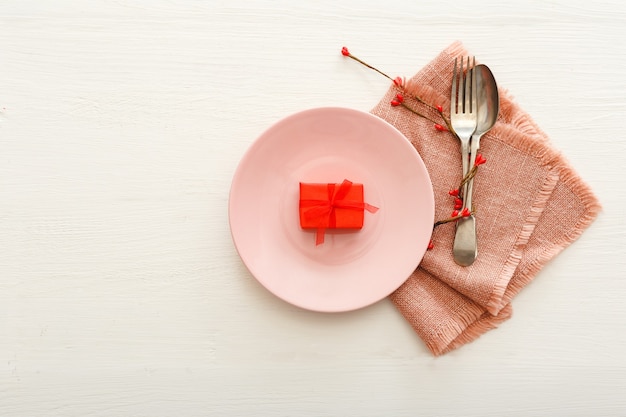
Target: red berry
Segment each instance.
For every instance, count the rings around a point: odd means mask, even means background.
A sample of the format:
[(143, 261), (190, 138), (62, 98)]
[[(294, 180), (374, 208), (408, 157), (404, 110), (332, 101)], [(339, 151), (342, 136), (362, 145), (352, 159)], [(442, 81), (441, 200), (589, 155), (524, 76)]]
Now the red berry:
[(448, 129), (444, 126), (440, 124), (435, 124), (434, 126), (436, 130), (441, 131), (447, 131)]
[(463, 217), (469, 217), (471, 214), (470, 210), (467, 207), (463, 209), (460, 214)]
[(434, 244), (432, 240), (433, 239), (431, 239), (428, 244), (427, 248), (428, 250), (432, 250), (434, 248)]
[(481, 155), (483, 154), (477, 154), (476, 157), (474, 165), (477, 166), (484, 164), (486, 161), (486, 159)]
[(343, 46), (345, 47), (342, 47), (341, 52), (343, 56), (349, 56), (350, 54), (350, 53), (347, 47)]
[(442, 113), (443, 111), (443, 107), (441, 105), (437, 105), (436, 108), (439, 113)]
[(453, 189), (455, 190), (451, 190), (447, 193), (449, 193), (449, 195), (454, 196), (455, 196), (455, 197), (459, 195), (459, 189)]

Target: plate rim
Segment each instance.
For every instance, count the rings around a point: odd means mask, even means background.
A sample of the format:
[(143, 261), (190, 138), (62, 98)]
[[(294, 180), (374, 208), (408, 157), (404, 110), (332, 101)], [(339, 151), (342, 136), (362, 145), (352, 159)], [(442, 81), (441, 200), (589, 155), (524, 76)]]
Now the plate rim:
[[(228, 218), (231, 237), (236, 250), (245, 267), (260, 285), (272, 294), (284, 302), (306, 310), (327, 313), (337, 313), (357, 310), (374, 304), (384, 299), (400, 287), (410, 276), (412, 272), (406, 275), (400, 283), (385, 294), (378, 297), (374, 300), (344, 308), (317, 308), (287, 299), (268, 286), (259, 276), (259, 271), (254, 271), (246, 260), (246, 256), (237, 241), (233, 227), (233, 214), (234, 208), (233, 196), (236, 191), (236, 185), (238, 177), (242, 176), (243, 167), (247, 165), (255, 153), (256, 148), (262, 145), (264, 140), (276, 127), (288, 122), (293, 119), (316, 113), (339, 112), (355, 117), (366, 117), (395, 132), (398, 137), (403, 139), (413, 156), (418, 162), (430, 195), (429, 202), (430, 213), (432, 217), (430, 223), (434, 222), (434, 192), (431, 178), (422, 157), (409, 140), (401, 131), (389, 122), (374, 114), (351, 108), (335, 106), (324, 106), (300, 110), (278, 119), (265, 128), (248, 146), (237, 165), (232, 177), (228, 201)], [(411, 271), (415, 270), (421, 262), (426, 252), (428, 241), (432, 236), (432, 230), (421, 251), (421, 256), (414, 257), (414, 266)]]

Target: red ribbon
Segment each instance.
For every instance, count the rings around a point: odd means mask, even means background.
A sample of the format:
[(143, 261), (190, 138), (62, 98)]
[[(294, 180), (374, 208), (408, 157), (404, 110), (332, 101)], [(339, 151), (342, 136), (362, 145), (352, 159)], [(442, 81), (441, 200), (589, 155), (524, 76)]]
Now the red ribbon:
[(328, 200), (312, 200), (310, 199), (300, 200), (300, 207), (308, 209), (302, 214), (308, 219), (324, 219), (328, 226), (326, 227), (318, 227), (316, 235), (316, 245), (321, 245), (324, 241), (324, 237), (326, 228), (336, 228), (336, 216), (335, 209), (339, 208), (343, 209), (362, 210), (366, 210), (374, 214), (379, 208), (361, 201), (347, 200), (345, 198), (353, 184), (350, 180), (345, 180), (340, 184), (336, 194), (335, 191), (336, 185), (331, 183), (327, 186), (328, 194)]

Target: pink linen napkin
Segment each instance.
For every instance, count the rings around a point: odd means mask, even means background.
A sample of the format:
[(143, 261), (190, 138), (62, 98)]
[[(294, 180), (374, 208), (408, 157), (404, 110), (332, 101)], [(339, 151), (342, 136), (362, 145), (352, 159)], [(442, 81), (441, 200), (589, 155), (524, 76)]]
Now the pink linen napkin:
[[(514, 296), (535, 277), (544, 265), (575, 240), (595, 218), (600, 209), (599, 201), (557, 150), (551, 147), (547, 136), (504, 90), (500, 89), (500, 113), (497, 123), (481, 140), (481, 152), (488, 162), (479, 167), (475, 180), (473, 201), (475, 205), (479, 254), (474, 264), (468, 267), (457, 266), (452, 257), (454, 223), (440, 225), (433, 233), (434, 248), (428, 251), (417, 270), (390, 298), (434, 355), (440, 355), (471, 341), (510, 317), (512, 311), (510, 303)], [(430, 174), (435, 194), (436, 220), (450, 217), (454, 201), (447, 191), (457, 188), (461, 180), (460, 149), (459, 141), (449, 132), (436, 132), (431, 121), (418, 116), (403, 106), (390, 106), (398, 91), (393, 86), (372, 112), (395, 126), (412, 142), (423, 159)], [(451, 45), (407, 82), (427, 106), (407, 97), (404, 103), (436, 120), (441, 116), (431, 106), (441, 105), (447, 116), (454, 58), (468, 55), (462, 44), (458, 42)]]

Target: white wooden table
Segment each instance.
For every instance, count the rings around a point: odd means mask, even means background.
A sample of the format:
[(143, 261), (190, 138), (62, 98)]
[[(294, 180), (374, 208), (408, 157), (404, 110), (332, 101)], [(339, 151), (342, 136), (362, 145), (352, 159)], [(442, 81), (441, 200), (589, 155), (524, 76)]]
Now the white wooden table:
[[(445, 1), (321, 1), (5, 0), (0, 5), (0, 416), (418, 416), (626, 416), (626, 262), (625, 193), (626, 48), (623, 41), (626, 7), (623, 1), (479, 1), (460, 3)], [(342, 45), (393, 75), (410, 76), (457, 38), (491, 68), (499, 81), (534, 118), (600, 197), (605, 210), (576, 243), (558, 256), (514, 302), (514, 318), (475, 342), (442, 357), (434, 359), (388, 300), (352, 313), (327, 315), (300, 310), (273, 297), (249, 274), (236, 253), (228, 230), (227, 203), (231, 178), (241, 156), (259, 134), (277, 120), (296, 111), (319, 106), (343, 106), (368, 111), (389, 87), (385, 79), (339, 55)]]

